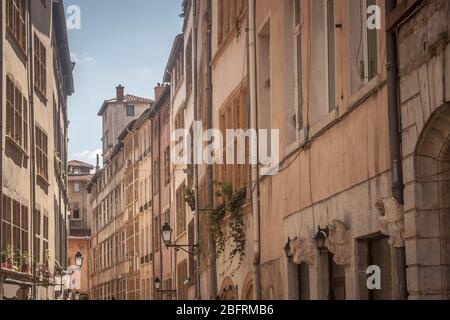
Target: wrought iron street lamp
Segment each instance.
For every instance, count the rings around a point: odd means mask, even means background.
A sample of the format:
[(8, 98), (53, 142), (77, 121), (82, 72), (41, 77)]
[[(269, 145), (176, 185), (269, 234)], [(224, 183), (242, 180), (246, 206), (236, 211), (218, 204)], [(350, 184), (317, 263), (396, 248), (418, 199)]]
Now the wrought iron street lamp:
[(162, 284), (161, 280), (157, 277), (154, 281), (154, 285), (157, 293), (162, 293), (160, 294), (166, 295), (171, 297), (176, 298), (177, 295), (177, 291), (175, 290), (162, 290), (161, 288)]
[[(178, 251), (181, 250), (189, 254), (190, 255), (198, 255), (199, 251), (199, 247), (198, 244), (190, 245), (183, 245), (173, 244), (172, 239), (173, 230), (170, 225), (169, 223), (165, 223), (162, 227), (161, 232), (162, 239), (167, 249), (168, 248), (174, 248)], [(186, 249), (186, 248), (190, 248), (191, 250)]]
[(79, 268), (81, 268), (83, 264), (83, 259), (84, 259), (82, 255), (81, 251), (78, 251), (75, 256), (75, 265)]
[(318, 230), (318, 232), (314, 238), (315, 244), (316, 242), (316, 247), (320, 253), (327, 252), (326, 243), (326, 241), (329, 235), (329, 229), (328, 227), (324, 229), (322, 229), (319, 225)]

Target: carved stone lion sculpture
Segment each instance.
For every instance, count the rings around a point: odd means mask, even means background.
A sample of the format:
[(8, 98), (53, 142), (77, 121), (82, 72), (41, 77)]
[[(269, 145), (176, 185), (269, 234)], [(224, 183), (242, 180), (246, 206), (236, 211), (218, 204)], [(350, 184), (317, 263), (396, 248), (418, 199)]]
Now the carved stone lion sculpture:
[(405, 246), (405, 234), (404, 211), (403, 206), (393, 197), (388, 197), (390, 198), (385, 198), (377, 202), (376, 206), (380, 213), (379, 222), (379, 227), (381, 232), (385, 235), (389, 236), (389, 244), (397, 248), (401, 248)]
[(328, 249), (333, 255), (333, 261), (337, 264), (343, 266), (347, 266), (351, 264), (351, 238), (350, 233), (344, 223), (338, 220), (333, 220), (332, 224), (329, 227), (329, 235), (326, 241), (326, 245)]
[(293, 257), (293, 263), (298, 265), (304, 263), (311, 265), (315, 265), (315, 245), (313, 241), (307, 239), (302, 237), (303, 238), (297, 238), (290, 241), (290, 251)]

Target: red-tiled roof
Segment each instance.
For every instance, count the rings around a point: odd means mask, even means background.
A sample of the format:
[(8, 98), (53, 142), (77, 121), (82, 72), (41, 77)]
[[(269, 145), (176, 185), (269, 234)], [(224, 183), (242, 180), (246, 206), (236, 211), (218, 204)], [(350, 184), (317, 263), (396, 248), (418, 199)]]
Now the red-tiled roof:
[[(124, 103), (137, 104), (147, 104), (151, 105), (154, 101), (151, 99), (146, 98), (128, 94), (127, 93), (124, 97)], [(114, 99), (105, 100), (98, 114), (98, 116), (102, 116), (105, 109), (108, 104), (117, 102), (117, 98), (112, 98)]]
[(91, 180), (93, 176), (94, 175), (69, 175), (68, 180), (71, 182), (87, 182)]
[(95, 167), (90, 164), (77, 160), (72, 160), (68, 162), (68, 165), (74, 167), (81, 167), (85, 168), (94, 169), (94, 168)]

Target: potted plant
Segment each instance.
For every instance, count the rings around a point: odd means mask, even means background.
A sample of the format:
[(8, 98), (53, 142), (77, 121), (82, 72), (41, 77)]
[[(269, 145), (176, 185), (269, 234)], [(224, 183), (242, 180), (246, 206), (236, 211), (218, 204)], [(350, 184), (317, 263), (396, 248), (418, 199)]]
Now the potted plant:
[(20, 261), (21, 271), (23, 273), (28, 273), (31, 259), (31, 255), (26, 251), (24, 253), (23, 251), (20, 257)]
[(0, 253), (1, 257), (1, 265), (2, 269), (12, 270), (13, 268), (14, 250), (12, 246), (8, 246), (5, 250)]
[(48, 268), (51, 259), (50, 252), (48, 249), (46, 251), (45, 249), (44, 258), (44, 262), (45, 266), (47, 266)]
[(21, 254), (20, 250), (16, 249), (13, 249), (12, 266), (12, 270), (16, 272), (20, 272), (21, 270), (21, 263), (22, 261)]

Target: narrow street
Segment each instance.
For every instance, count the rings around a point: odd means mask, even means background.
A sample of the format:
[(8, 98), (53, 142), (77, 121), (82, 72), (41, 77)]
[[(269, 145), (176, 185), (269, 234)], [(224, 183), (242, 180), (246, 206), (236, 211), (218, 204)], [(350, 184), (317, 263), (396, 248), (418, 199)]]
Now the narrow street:
[[(450, 0), (135, 0), (3, 0), (1, 4), (0, 107), (0, 300), (167, 301), (450, 300)], [(222, 315), (276, 315), (279, 309), (263, 304), (222, 309)], [(221, 312), (211, 307), (185, 304), (177, 306), (176, 315), (210, 317)]]

